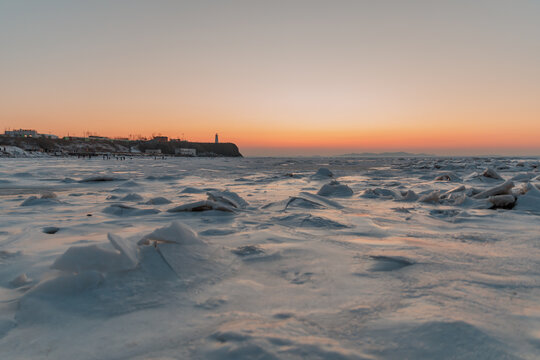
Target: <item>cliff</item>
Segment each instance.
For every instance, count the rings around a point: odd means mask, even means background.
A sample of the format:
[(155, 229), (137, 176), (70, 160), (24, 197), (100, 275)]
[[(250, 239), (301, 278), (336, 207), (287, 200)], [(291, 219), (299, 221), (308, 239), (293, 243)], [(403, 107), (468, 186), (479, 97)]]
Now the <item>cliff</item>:
[(184, 148), (197, 149), (197, 156), (202, 156), (217, 157), (221, 156), (228, 157), (241, 157), (238, 147), (232, 143), (203, 143), (172, 140), (173, 141), (162, 142), (154, 140), (145, 141), (141, 140), (84, 139), (84, 138), (57, 139), (39, 138), (7, 137), (0, 135), (0, 154), (2, 151), (2, 146), (14, 146), (19, 148), (28, 152), (38, 152), (42, 153), (71, 155), (108, 153), (115, 154), (139, 154), (151, 149), (159, 149), (163, 154), (170, 155), (175, 155), (176, 149)]

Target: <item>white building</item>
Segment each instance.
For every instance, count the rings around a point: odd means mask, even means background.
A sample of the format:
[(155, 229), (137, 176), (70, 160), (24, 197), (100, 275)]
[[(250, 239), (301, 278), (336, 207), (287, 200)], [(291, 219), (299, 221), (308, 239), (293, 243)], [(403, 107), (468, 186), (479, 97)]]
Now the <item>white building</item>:
[(36, 130), (24, 129), (19, 129), (17, 130), (6, 130), (5, 132), (5, 136), (14, 137), (38, 137), (38, 134)]
[(176, 155), (187, 156), (196, 156), (197, 152), (196, 153), (196, 149), (186, 148), (177, 148), (175, 149), (175, 153)]

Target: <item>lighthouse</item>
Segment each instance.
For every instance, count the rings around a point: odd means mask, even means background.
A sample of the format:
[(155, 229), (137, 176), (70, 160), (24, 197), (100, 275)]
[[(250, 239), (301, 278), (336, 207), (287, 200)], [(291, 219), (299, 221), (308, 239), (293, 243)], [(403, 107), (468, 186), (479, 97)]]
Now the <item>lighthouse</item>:
[(216, 144), (219, 143), (218, 135), (216, 132), (215, 137), (215, 142)]

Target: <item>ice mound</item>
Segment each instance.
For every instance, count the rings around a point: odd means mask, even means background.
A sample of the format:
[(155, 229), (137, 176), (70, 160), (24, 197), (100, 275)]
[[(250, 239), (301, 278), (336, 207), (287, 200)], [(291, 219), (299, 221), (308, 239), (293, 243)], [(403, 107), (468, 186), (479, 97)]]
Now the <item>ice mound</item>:
[(53, 205), (57, 205), (61, 203), (57, 198), (56, 194), (55, 194), (51, 192), (44, 192), (39, 198), (35, 196), (31, 196), (24, 200), (21, 204), (21, 206), (30, 206)]
[(316, 216), (309, 214), (293, 214), (282, 217), (278, 217), (271, 219), (283, 225), (291, 227), (298, 227), (335, 229), (339, 229), (348, 228), (349, 226), (327, 218)]
[(229, 191), (207, 191), (208, 200), (213, 201), (217, 203), (223, 203), (238, 209), (242, 209), (247, 207), (248, 203), (237, 194), (233, 192)]
[(375, 261), (375, 264), (369, 269), (372, 271), (391, 271), (398, 270), (407, 266), (413, 265), (415, 263), (403, 257), (395, 256), (371, 255), (370, 259)]
[(121, 204), (112, 204), (104, 209), (102, 212), (108, 214), (119, 216), (138, 216), (154, 214), (161, 212), (156, 209), (141, 209)]
[(89, 177), (79, 180), (80, 183), (90, 183), (105, 182), (109, 182), (113, 181), (124, 180), (122, 179), (111, 176), (103, 175), (99, 175), (97, 176), (93, 176)]
[(490, 196), (503, 195), (510, 194), (511, 190), (514, 186), (514, 184), (510, 179), (502, 184), (481, 192), (473, 196), (476, 199), (480, 199), (489, 198)]
[(363, 355), (361, 351), (348, 350), (341, 342), (306, 326), (306, 321), (287, 314), (278, 314), (272, 318), (265, 318), (261, 316), (253, 316), (236, 319), (221, 324), (218, 329), (206, 339), (205, 347), (200, 349), (201, 353), (197, 358), (213, 360), (246, 360), (250, 359), (271, 360), (285, 359), (348, 360), (359, 360), (371, 358)]
[(113, 272), (131, 269), (136, 266), (136, 258), (135, 261), (118, 250), (109, 250), (97, 245), (91, 245), (87, 246), (78, 246), (70, 247), (65, 253), (55, 260), (51, 268), (71, 273), (79, 273), (91, 270), (102, 272)]
[(495, 339), (471, 324), (461, 321), (432, 321), (423, 323), (411, 324), (407, 323), (399, 324), (392, 324), (390, 328), (382, 328), (379, 333), (373, 334), (380, 339), (392, 339), (391, 344), (380, 346), (374, 346), (370, 352), (378, 359), (387, 359), (391, 360), (406, 359), (494, 359), (517, 360), (522, 358), (512, 354), (512, 350), (505, 344)]
[(141, 185), (133, 180), (128, 180), (119, 185), (119, 187), (137, 187)]
[(452, 218), (457, 216), (463, 213), (459, 210), (453, 209), (434, 209), (429, 211), (429, 214), (434, 217), (439, 218)]
[(324, 196), (333, 197), (331, 196), (338, 197), (348, 197), (353, 195), (353, 191), (348, 185), (342, 184), (335, 180), (334, 180), (327, 184), (323, 185), (321, 189), (317, 193), (317, 195)]
[(332, 178), (334, 177), (334, 174), (327, 168), (319, 168), (315, 174), (311, 176), (312, 179), (321, 180)]
[(259, 245), (244, 245), (246, 246), (241, 246), (230, 251), (232, 252), (232, 253), (241, 257), (247, 257), (258, 256), (266, 253), (265, 252)]
[(221, 211), (226, 212), (230, 212), (234, 213), (235, 209), (227, 204), (219, 203), (214, 201), (206, 200), (202, 200), (204, 201), (199, 201), (191, 203), (181, 205), (167, 210), (169, 212), (197, 212), (213, 210)]
[(41, 282), (26, 293), (23, 300), (25, 300), (29, 297), (46, 297), (57, 298), (61, 296), (70, 296), (77, 295), (84, 291), (97, 287), (103, 282), (104, 278), (103, 274), (97, 271), (87, 271), (82, 273), (70, 274), (66, 274), (47, 280)]
[(145, 204), (150, 205), (159, 205), (170, 204), (171, 202), (171, 201), (163, 197), (154, 197), (146, 202)]
[(52, 226), (48, 227), (43, 228), (43, 233), (49, 234), (53, 234), (57, 233), (60, 229), (60, 228)]
[(124, 201), (136, 202), (144, 200), (143, 199), (143, 197), (138, 194), (134, 193), (130, 193), (119, 200)]
[(194, 194), (203, 193), (207, 190), (191, 187), (185, 187), (181, 192), (181, 193)]
[(392, 189), (380, 188), (374, 188), (372, 189), (366, 189), (360, 196), (360, 197), (372, 199), (375, 198), (387, 200), (403, 200), (403, 197), (401, 193), (397, 191)]

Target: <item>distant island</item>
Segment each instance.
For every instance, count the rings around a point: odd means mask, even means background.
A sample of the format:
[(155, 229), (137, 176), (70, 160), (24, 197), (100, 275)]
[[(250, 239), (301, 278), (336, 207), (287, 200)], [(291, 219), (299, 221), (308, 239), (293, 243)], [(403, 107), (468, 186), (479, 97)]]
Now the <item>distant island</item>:
[(6, 157), (32, 155), (38, 156), (42, 155), (59, 156), (108, 156), (112, 155), (145, 156), (181, 156), (222, 157), (243, 157), (235, 143), (219, 143), (217, 133), (214, 142), (194, 142), (177, 139), (170, 139), (165, 136), (156, 136), (151, 139), (137, 139), (119, 138), (113, 139), (100, 136), (76, 137), (72, 136), (60, 137), (48, 134), (40, 134), (33, 130), (20, 130), (6, 131), (4, 135), (0, 135), (0, 156)]
[(338, 155), (340, 157), (432, 157), (436, 155), (431, 154), (419, 153), (397, 152), (388, 152), (376, 153), (368, 152), (364, 152), (362, 153), (353, 153)]

